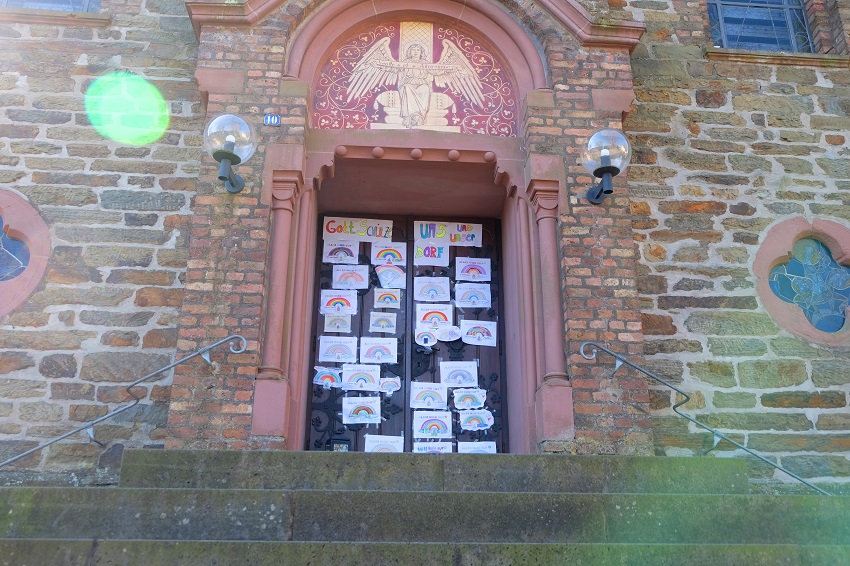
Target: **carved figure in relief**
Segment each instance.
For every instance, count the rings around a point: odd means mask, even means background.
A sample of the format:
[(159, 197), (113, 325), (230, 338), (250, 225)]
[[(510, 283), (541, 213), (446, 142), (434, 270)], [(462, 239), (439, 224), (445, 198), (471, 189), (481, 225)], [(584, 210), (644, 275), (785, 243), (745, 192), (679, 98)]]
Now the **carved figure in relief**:
[(446, 39), (442, 41), (443, 50), (439, 61), (435, 64), (428, 59), (428, 51), (425, 46), (419, 43), (408, 44), (401, 60), (397, 62), (389, 49), (390, 37), (382, 39), (372, 46), (353, 69), (348, 88), (348, 102), (361, 96), (370, 90), (386, 86), (397, 85), (402, 123), (405, 128), (416, 128), (424, 126), (432, 103), (433, 85), (441, 88), (447, 87), (471, 103), (480, 107), (485, 106), (481, 83), (475, 69), (457, 47)]

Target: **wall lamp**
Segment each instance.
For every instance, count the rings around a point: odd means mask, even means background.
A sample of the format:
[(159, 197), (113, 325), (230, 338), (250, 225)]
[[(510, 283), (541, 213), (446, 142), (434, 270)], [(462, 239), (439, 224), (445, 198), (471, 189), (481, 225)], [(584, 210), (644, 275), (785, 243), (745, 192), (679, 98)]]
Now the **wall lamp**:
[(232, 171), (232, 166), (245, 162), (253, 155), (257, 147), (256, 135), (251, 125), (239, 116), (226, 114), (215, 118), (207, 124), (204, 134), (204, 144), (207, 151), (216, 161), (220, 163), (218, 175), (219, 180), (223, 181), (227, 191), (231, 193), (238, 193), (244, 189), (245, 185), (244, 180)]
[(594, 133), (587, 142), (587, 146), (583, 151), (581, 156), (583, 166), (596, 178), (602, 179), (599, 183), (587, 192), (587, 200), (593, 204), (600, 204), (608, 194), (613, 193), (613, 177), (619, 174), (629, 165), (631, 154), (630, 144), (621, 131), (606, 129)]

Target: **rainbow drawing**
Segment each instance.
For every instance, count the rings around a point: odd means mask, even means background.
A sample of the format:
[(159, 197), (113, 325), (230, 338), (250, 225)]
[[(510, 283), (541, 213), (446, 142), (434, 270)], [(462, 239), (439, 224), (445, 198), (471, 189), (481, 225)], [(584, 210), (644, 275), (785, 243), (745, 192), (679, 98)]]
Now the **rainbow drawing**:
[(329, 309), (338, 311), (342, 309), (351, 307), (351, 302), (343, 297), (335, 297), (325, 304)]
[(338, 259), (351, 258), (356, 257), (350, 248), (342, 246), (332, 248), (327, 251), (327, 256), (332, 257)]
[(317, 366), (315, 368), (316, 373), (313, 379), (313, 384), (321, 385), (326, 388), (339, 387), (342, 382), (339, 370), (335, 371), (329, 368)]
[(392, 265), (378, 265), (375, 269), (382, 287), (405, 288), (406, 284), (406, 279), (404, 270), (398, 266)]
[(341, 357), (346, 357), (351, 355), (352, 351), (347, 345), (341, 344), (335, 344), (328, 347), (325, 352), (331, 355)]
[(375, 257), (382, 262), (393, 263), (403, 261), (403, 255), (398, 249), (392, 248), (384, 248), (376, 253)]
[(401, 381), (399, 377), (391, 377), (389, 378), (380, 378), (379, 391), (391, 395), (401, 388)]
[(386, 346), (380, 345), (376, 345), (367, 349), (364, 354), (364, 358), (378, 360), (394, 357), (393, 352)]
[(460, 298), (461, 301), (474, 304), (483, 303), (487, 302), (488, 298), (481, 292), (477, 290), (471, 290), (462, 294)]
[(462, 369), (458, 369), (449, 372), (445, 379), (445, 383), (451, 383), (464, 384), (476, 381), (474, 376), (469, 371)]
[(448, 429), (447, 424), (443, 420), (436, 418), (430, 418), (423, 422), (419, 430), (423, 433), (433, 436), (437, 436), (445, 433)]
[(340, 337), (323, 335), (319, 337), (319, 361), (340, 362), (356, 362), (357, 341), (357, 337)]
[(346, 385), (351, 384), (358, 385), (359, 389), (369, 385), (373, 385), (377, 383), (374, 377), (370, 373), (366, 372), (354, 372), (354, 373), (347, 375), (345, 381)]
[(327, 318), (326, 327), (335, 329), (348, 328), (349, 324), (347, 324), (345, 320), (341, 318), (337, 317), (333, 317), (328, 319)]
[(486, 273), (486, 271), (481, 265), (473, 264), (467, 264), (461, 269), (461, 273), (467, 276), (478, 277)]
[(456, 389), (453, 391), (455, 408), (460, 409), (473, 409), (483, 407), (486, 394), (485, 390), (477, 389)]
[(463, 430), (485, 430), (490, 428), (494, 421), (492, 414), (486, 410), (476, 410), (472, 411), (461, 411), (459, 417), (461, 428)]
[(396, 294), (392, 293), (382, 293), (375, 298), (375, 303), (389, 307), (390, 306), (395, 306), (399, 304), (399, 300)]
[(339, 275), (338, 281), (342, 283), (354, 284), (358, 284), (363, 282), (366, 280), (359, 273), (352, 271), (346, 271)]
[(486, 258), (456, 258), (456, 277), (458, 280), (477, 281), (489, 281), (491, 276), (490, 265), (490, 260)]
[(391, 436), (367, 434), (364, 436), (365, 442), (365, 452), (398, 453), (404, 452), (404, 436)]
[(445, 313), (440, 311), (429, 311), (424, 314), (421, 319), (424, 322), (435, 324), (448, 323), (449, 319)]
[(372, 447), (371, 452), (376, 453), (394, 453), (398, 452), (395, 446), (388, 444), (379, 444)]
[(371, 322), (371, 326), (382, 329), (394, 329), (395, 325), (394, 321), (388, 318), (383, 317), (375, 319)]
[(415, 336), (415, 342), (420, 345), (427, 346), (437, 343), (437, 337), (433, 332), (429, 331), (419, 331)]
[(414, 382), (410, 384), (410, 408), (417, 408), (446, 409), (447, 390), (446, 385)]
[(475, 429), (484, 427), (484, 421), (478, 416), (470, 416), (463, 420), (462, 423), (465, 428)]
[(420, 288), (419, 292), (417, 296), (421, 299), (427, 299), (436, 300), (444, 295), (444, 289), (438, 285), (429, 283)]
[(492, 333), (486, 327), (480, 326), (472, 326), (468, 328), (465, 334), (467, 336), (488, 338), (492, 337)]
[(357, 405), (350, 413), (351, 415), (356, 416), (371, 416), (376, 414), (372, 407), (365, 405)]

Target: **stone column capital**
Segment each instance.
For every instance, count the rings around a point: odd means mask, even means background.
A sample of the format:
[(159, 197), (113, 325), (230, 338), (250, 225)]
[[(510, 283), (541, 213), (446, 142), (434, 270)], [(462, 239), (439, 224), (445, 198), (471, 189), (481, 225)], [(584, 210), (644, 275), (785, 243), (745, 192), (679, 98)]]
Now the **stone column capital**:
[(273, 210), (278, 210), (283, 209), (291, 212), (294, 208), (294, 203), (296, 199), (301, 192), (304, 183), (302, 171), (282, 171), (278, 170), (273, 172), (272, 177), (272, 199), (271, 206)]
[(556, 219), (558, 215), (560, 182), (551, 180), (542, 180), (532, 179), (529, 183), (527, 190), (528, 195), (534, 211), (538, 223), (544, 219)]

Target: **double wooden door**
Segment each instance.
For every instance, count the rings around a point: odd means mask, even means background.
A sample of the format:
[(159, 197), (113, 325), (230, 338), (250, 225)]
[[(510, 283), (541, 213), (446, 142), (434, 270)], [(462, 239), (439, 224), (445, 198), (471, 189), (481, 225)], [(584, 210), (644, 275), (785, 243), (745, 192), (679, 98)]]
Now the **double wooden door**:
[[(346, 263), (369, 280), (347, 295), (357, 302), (346, 315), (339, 317), (322, 302), (339, 282), (340, 269), (321, 240), (318, 246), (315, 304), (319, 305), (313, 328), (313, 365), (307, 378), (313, 387), (306, 441), (306, 450), (366, 451), (368, 434), (374, 451), (376, 438), (391, 438), (406, 451), (427, 451), (431, 444), (441, 452), (467, 451), (480, 445), (498, 453), (508, 452), (503, 347), (500, 234), (498, 220), (462, 218), (437, 219), (433, 222), (454, 228), (480, 225), (480, 246), (448, 246), (448, 266), (416, 265), (414, 259), (426, 234), (419, 217), (385, 217), (392, 222), (392, 243), (405, 256), (403, 263), (395, 256), (392, 273), (373, 262), (374, 242), (350, 242), (349, 247), (357, 262), (346, 252)], [(374, 344), (396, 348), (396, 357), (380, 364), (379, 375), (385, 387), (378, 391), (339, 386), (333, 381), (344, 376), (344, 368), (357, 367), (327, 356), (331, 345), (357, 344), (360, 363)], [(427, 384), (446, 384), (450, 369), (475, 367), (474, 376), (460, 388), (451, 383), (443, 402), (435, 401), (438, 411), (428, 411)], [(456, 336), (458, 327), (475, 328), (478, 320), (496, 336), (480, 342)], [(476, 264), (486, 265), (490, 271), (486, 282), (476, 286), (461, 272)], [(448, 284), (450, 295), (439, 302), (417, 301), (428, 297), (430, 282)], [(454, 390), (478, 392), (484, 403), (472, 411), (453, 394)], [(352, 424), (352, 416), (345, 413), (355, 406), (362, 406), (361, 415), (378, 406), (379, 416)], [(449, 416), (448, 431), (437, 432), (438, 426), (424, 418), (431, 414)], [(488, 290), (489, 297), (470, 303), (468, 290)], [(447, 327), (439, 318), (448, 312), (452, 315)], [(434, 425), (434, 437), (426, 432)], [(492, 415), (492, 421), (477, 417)]]

